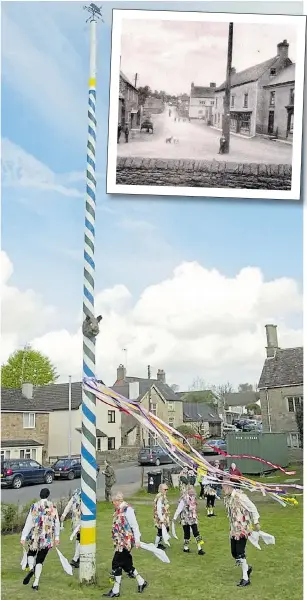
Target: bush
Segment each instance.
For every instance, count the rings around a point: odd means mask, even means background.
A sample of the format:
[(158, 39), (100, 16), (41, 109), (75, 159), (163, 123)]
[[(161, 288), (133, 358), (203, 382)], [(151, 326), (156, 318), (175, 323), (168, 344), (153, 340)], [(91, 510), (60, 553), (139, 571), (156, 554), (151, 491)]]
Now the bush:
[[(19, 533), (21, 532), (24, 526), (29, 510), (33, 503), (37, 501), (37, 499), (33, 499), (31, 502), (25, 505), (20, 505), (20, 503), (14, 504), (2, 504), (1, 509), (1, 534), (6, 535), (8, 534)], [(68, 498), (63, 498), (56, 502), (55, 502), (58, 512), (60, 518), (68, 501)], [(71, 497), (72, 493), (71, 491), (69, 498)], [(68, 519), (71, 515), (67, 515)]]

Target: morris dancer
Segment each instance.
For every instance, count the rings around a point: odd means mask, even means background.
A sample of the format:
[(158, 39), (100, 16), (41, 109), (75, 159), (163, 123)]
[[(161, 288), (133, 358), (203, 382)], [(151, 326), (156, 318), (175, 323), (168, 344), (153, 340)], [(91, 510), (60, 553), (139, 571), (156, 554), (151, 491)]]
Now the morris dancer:
[(174, 516), (173, 521), (180, 517), (180, 521), (183, 528), (184, 538), (184, 544), (183, 551), (187, 553), (190, 552), (189, 545), (191, 534), (191, 529), (196, 542), (199, 555), (204, 555), (205, 553), (202, 547), (204, 543), (198, 529), (197, 505), (196, 492), (193, 486), (190, 486), (184, 493), (181, 498)]
[(79, 568), (80, 558), (80, 536), (81, 514), (81, 489), (76, 489), (64, 510), (60, 520), (63, 523), (68, 513), (71, 513), (71, 517), (72, 533), (79, 527), (79, 529), (76, 534), (75, 553), (73, 558), (70, 564), (75, 568)]
[(207, 474), (203, 479), (204, 491), (204, 496), (206, 497), (207, 501), (207, 516), (210, 517), (215, 517), (214, 508), (216, 496), (216, 492), (215, 485), (213, 481), (213, 477), (209, 477)]
[(133, 508), (127, 504), (124, 500), (123, 494), (119, 492), (112, 499), (115, 510), (113, 517), (112, 537), (115, 550), (112, 562), (112, 572), (114, 576), (114, 584), (112, 589), (107, 593), (103, 594), (104, 597), (115, 598), (120, 597), (120, 588), (122, 576), (122, 571), (126, 572), (130, 578), (136, 578), (138, 585), (138, 592), (142, 593), (148, 584), (141, 576), (134, 567), (131, 553), (132, 547), (139, 548), (141, 535)]
[(187, 487), (189, 482), (188, 479), (188, 467), (184, 467), (180, 473), (179, 476), (179, 488), (181, 495), (185, 491)]
[(162, 543), (163, 536), (162, 535), (162, 526), (164, 525), (168, 533), (169, 529), (170, 522), (169, 509), (169, 504), (167, 496), (168, 487), (167, 484), (160, 484), (158, 493), (155, 498), (154, 503), (154, 523), (157, 530), (157, 535), (155, 541), (155, 546), (163, 550), (167, 549)]
[(225, 494), (224, 502), (230, 524), (230, 535), (231, 553), (237, 564), (242, 566), (242, 578), (237, 585), (243, 587), (250, 585), (250, 575), (252, 571), (252, 566), (248, 565), (245, 552), (246, 544), (249, 535), (253, 529), (253, 525), (258, 532), (260, 529), (259, 521), (260, 517), (256, 507), (253, 503), (241, 490), (236, 489), (231, 485), (226, 483), (222, 486)]
[(48, 553), (54, 544), (59, 545), (60, 529), (60, 524), (56, 506), (49, 500), (50, 492), (48, 488), (43, 488), (40, 493), (40, 500), (32, 505), (25, 523), (21, 536), (21, 543), (23, 547), (28, 540), (29, 544), (27, 555), (28, 566), (30, 570), (23, 581), (24, 586), (28, 584), (33, 575), (36, 575), (32, 587), (33, 590), (38, 591), (39, 587), (39, 580), (41, 575), (43, 564)]

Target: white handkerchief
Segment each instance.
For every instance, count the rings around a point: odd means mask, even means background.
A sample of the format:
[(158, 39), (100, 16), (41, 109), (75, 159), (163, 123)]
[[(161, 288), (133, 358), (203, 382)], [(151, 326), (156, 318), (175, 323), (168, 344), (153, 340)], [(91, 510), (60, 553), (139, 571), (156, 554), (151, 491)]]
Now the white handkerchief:
[(166, 554), (163, 550), (156, 547), (154, 543), (147, 544), (143, 542), (140, 542), (140, 547), (143, 549), (151, 552), (164, 563), (170, 563), (170, 560)]
[(64, 523), (62, 522), (61, 521), (60, 530), (64, 530)]
[(176, 536), (175, 524), (173, 520), (172, 522), (172, 536), (176, 539), (178, 539), (177, 534)]
[(259, 531), (259, 534), (260, 536), (267, 545), (271, 544), (275, 544), (275, 537), (263, 531)]
[(23, 551), (23, 556), (20, 564), (23, 571), (26, 569), (27, 565), (27, 553), (24, 549)]
[(249, 535), (248, 539), (257, 549), (261, 550), (259, 543), (260, 537), (267, 545), (270, 544), (275, 544), (275, 537), (263, 531), (254, 531)]
[(72, 541), (79, 531), (80, 529), (80, 525), (78, 525), (73, 531), (70, 537), (70, 541)]
[(170, 536), (164, 524), (162, 526), (162, 535), (163, 541), (166, 545), (170, 546), (169, 542)]
[(261, 548), (259, 544), (259, 533), (258, 531), (253, 531), (248, 537), (248, 539), (257, 549), (261, 550)]
[(61, 564), (64, 570), (67, 574), (72, 576), (73, 575), (73, 571), (72, 567), (69, 563), (69, 562), (60, 551), (56, 548), (57, 553), (59, 557)]

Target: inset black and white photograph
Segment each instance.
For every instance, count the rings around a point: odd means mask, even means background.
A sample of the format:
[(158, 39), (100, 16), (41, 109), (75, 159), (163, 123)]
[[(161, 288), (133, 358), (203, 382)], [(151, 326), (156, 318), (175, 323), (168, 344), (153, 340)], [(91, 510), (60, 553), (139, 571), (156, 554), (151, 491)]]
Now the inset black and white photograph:
[(301, 200), (301, 164), (306, 17), (298, 16), (200, 13), (168, 11), (114, 10), (113, 15), (109, 126), (107, 193), (124, 194)]

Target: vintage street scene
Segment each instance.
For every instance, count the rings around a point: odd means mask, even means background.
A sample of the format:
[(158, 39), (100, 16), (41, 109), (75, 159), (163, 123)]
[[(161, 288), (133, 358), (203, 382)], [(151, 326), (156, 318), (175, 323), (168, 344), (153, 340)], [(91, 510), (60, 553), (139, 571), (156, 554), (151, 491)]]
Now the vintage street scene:
[[(149, 18), (146, 12), (142, 19), (122, 17), (120, 43), (120, 72), (113, 71), (113, 76), (119, 78), (118, 97), (111, 96), (111, 110), (113, 114), (110, 135), (114, 141), (113, 149), (117, 158), (117, 183), (143, 184), (141, 173), (133, 180), (118, 172), (125, 161), (118, 162), (118, 158), (127, 158), (200, 161), (258, 165), (254, 170), (255, 175), (266, 173), (266, 181), (255, 181), (255, 186), (264, 189), (290, 189), (295, 175), (293, 169), (295, 155), (299, 157), (301, 141), (302, 104), (295, 103), (296, 94), (302, 101), (303, 87), (302, 65), (304, 61), (297, 23), (290, 19), (273, 22), (235, 22), (231, 22), (169, 20)], [(212, 185), (204, 183), (204, 187), (235, 187), (233, 175), (231, 182), (209, 178)], [(260, 165), (281, 165), (272, 187), (270, 180), (271, 172)], [(244, 182), (241, 177), (237, 187), (252, 187), (248, 181)], [(145, 185), (156, 185), (155, 176), (149, 184), (147, 173)], [(201, 186), (199, 177), (190, 185)], [(165, 175), (160, 185), (169, 185)], [(117, 139), (115, 143), (115, 118), (117, 122)], [(170, 185), (177, 185), (172, 176)], [(147, 172), (152, 166), (146, 161)], [(234, 175), (241, 170), (234, 167)], [(300, 114), (295, 118), (297, 106)]]

